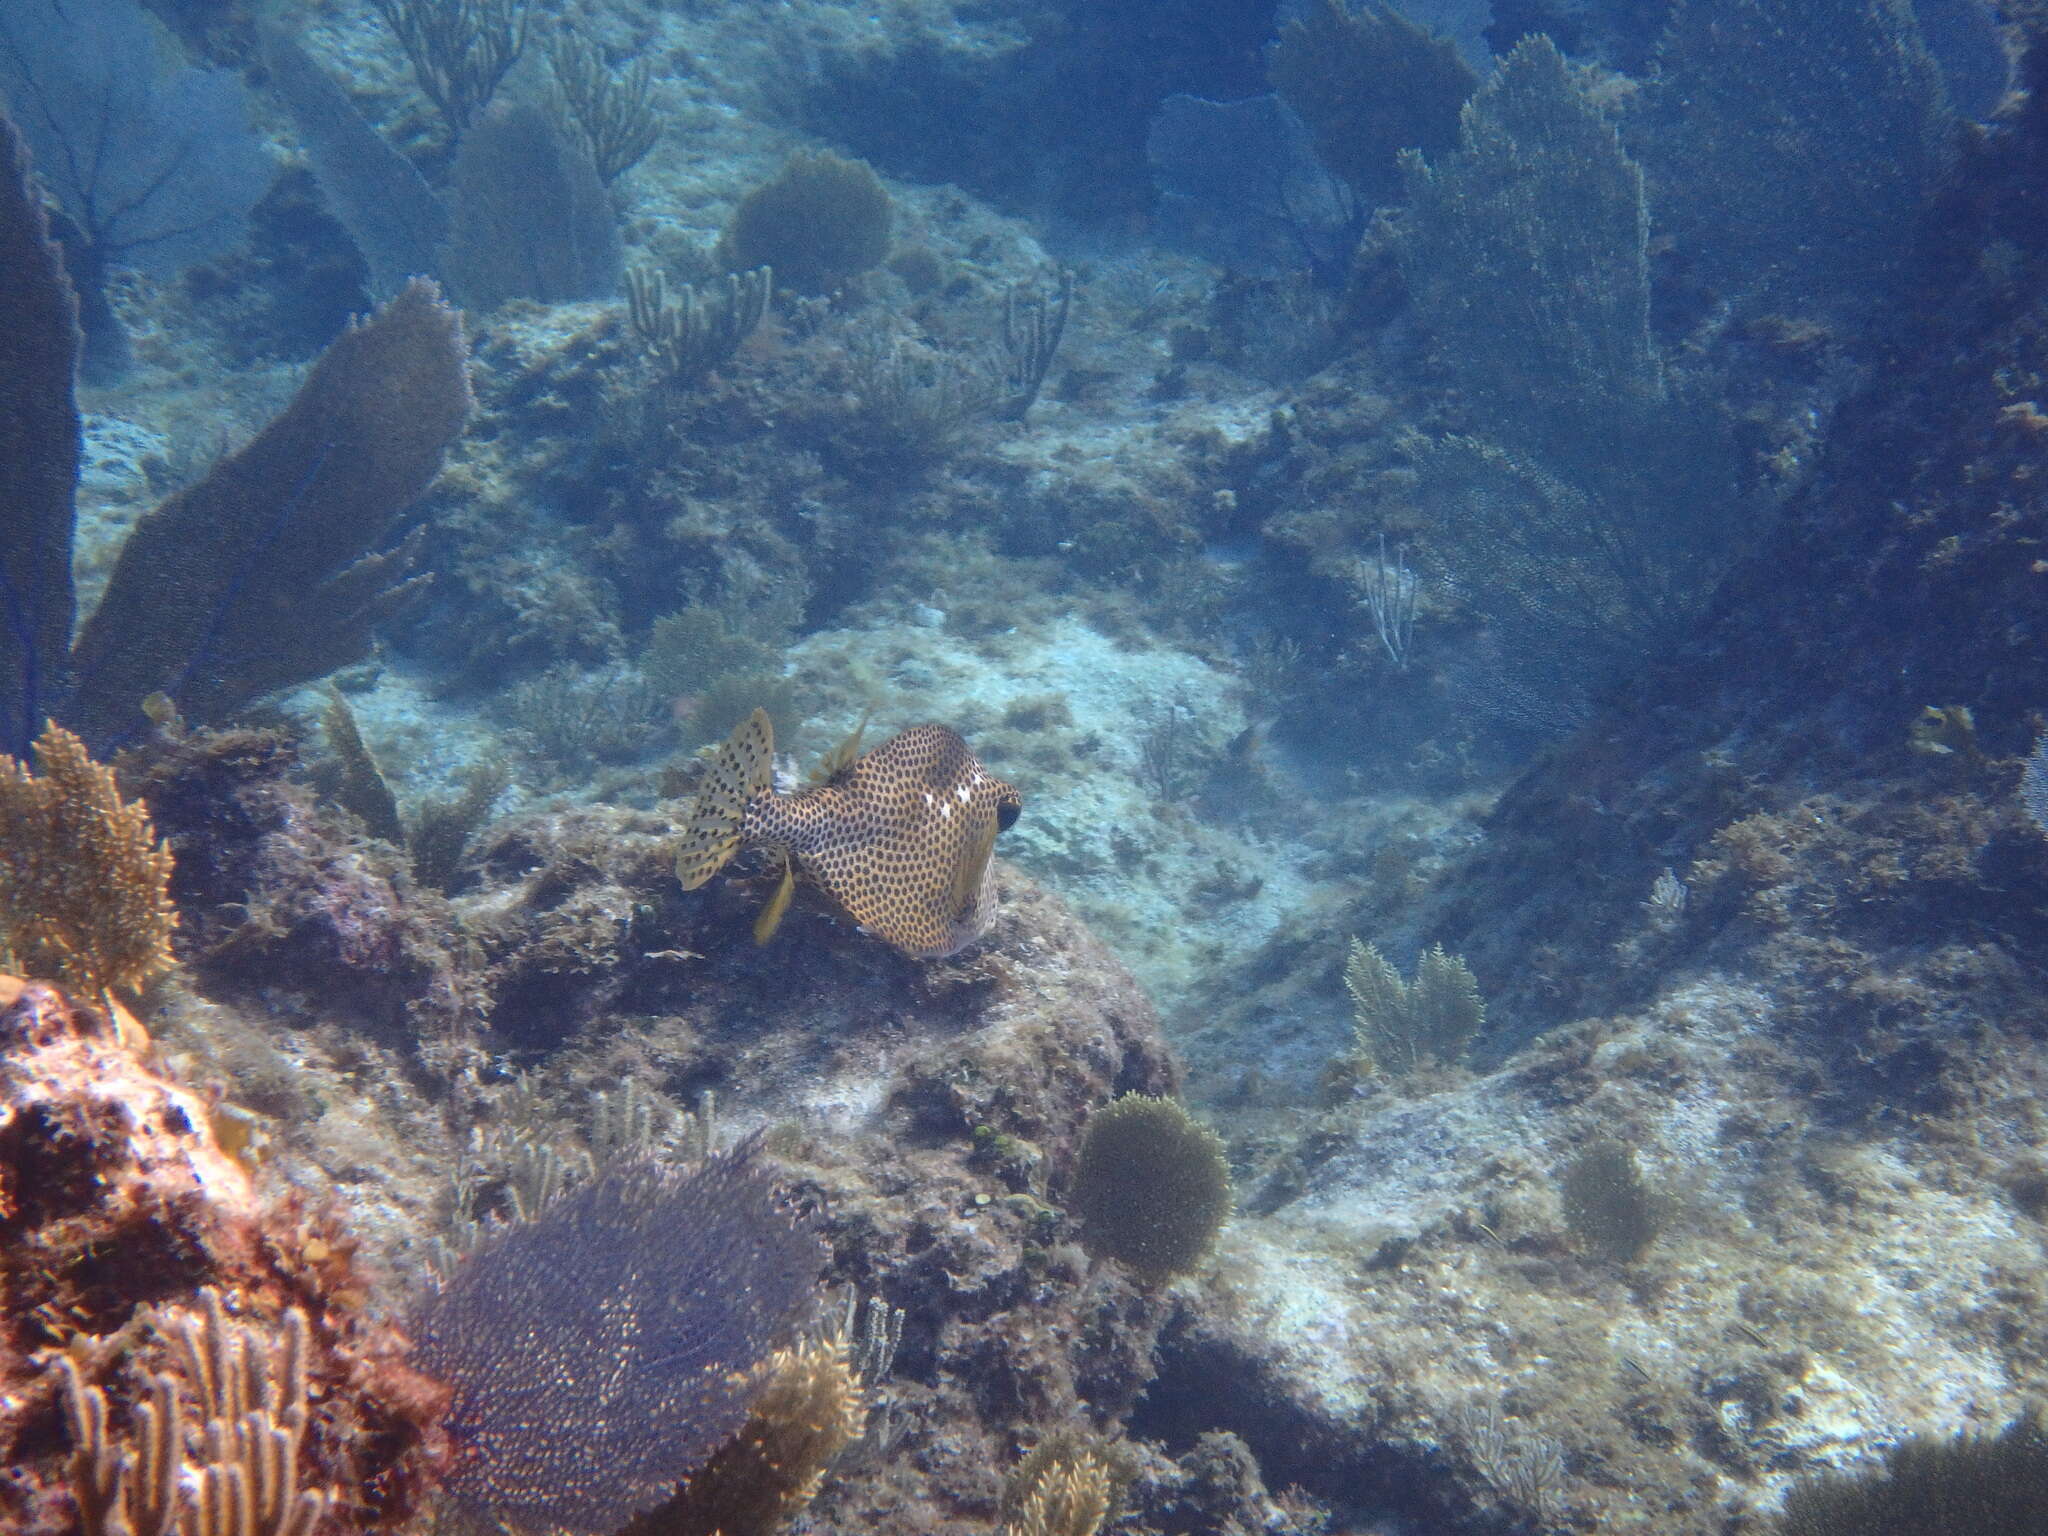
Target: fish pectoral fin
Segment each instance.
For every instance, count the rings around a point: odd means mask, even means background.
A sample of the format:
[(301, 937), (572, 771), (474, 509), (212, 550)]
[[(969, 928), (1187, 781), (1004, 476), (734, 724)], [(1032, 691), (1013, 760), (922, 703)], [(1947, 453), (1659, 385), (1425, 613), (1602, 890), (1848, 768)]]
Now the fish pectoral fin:
[(998, 828), (992, 816), (983, 827), (977, 829), (964, 849), (947, 894), (946, 910), (949, 920), (957, 919), (967, 911), (979, 894), (991, 860)]
[(792, 901), (795, 883), (794, 864), (785, 852), (783, 863), (783, 875), (769, 901), (757, 918), (753, 927), (753, 936), (757, 945), (766, 945), (777, 931)]

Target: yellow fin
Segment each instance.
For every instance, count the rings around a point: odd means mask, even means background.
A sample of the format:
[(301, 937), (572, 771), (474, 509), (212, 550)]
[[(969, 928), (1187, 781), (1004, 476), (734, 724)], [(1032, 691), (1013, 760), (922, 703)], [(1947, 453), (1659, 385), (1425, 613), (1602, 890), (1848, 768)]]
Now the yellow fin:
[(956, 919), (964, 913), (979, 893), (992, 856), (998, 829), (996, 819), (991, 815), (983, 827), (975, 832), (955, 870), (948, 893), (946, 910), (950, 918)]
[(676, 876), (686, 891), (700, 887), (739, 851), (743, 842), (742, 831), (748, 804), (756, 795), (772, 791), (774, 746), (772, 726), (765, 711), (757, 708), (708, 758), (703, 778), (676, 849)]
[(782, 877), (769, 901), (757, 918), (753, 927), (754, 939), (757, 945), (766, 945), (776, 932), (791, 903), (795, 884), (793, 864), (785, 851)]
[(810, 782), (817, 784), (829, 783), (859, 758), (860, 744), (873, 709), (870, 705), (864, 711), (860, 721), (847, 738), (822, 756), (810, 776)]

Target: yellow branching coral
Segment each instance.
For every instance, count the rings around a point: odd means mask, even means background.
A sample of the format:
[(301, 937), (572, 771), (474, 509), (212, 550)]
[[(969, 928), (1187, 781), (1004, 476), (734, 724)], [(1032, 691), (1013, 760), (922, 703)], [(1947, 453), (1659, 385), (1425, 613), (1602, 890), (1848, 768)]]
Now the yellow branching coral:
[(1011, 1474), (1004, 1498), (1004, 1536), (1096, 1536), (1120, 1502), (1132, 1472), (1128, 1451), (1092, 1435), (1056, 1431), (1027, 1456)]
[(137, 990), (174, 965), (169, 942), (177, 920), (169, 895), (173, 856), (157, 839), (144, 805), (123, 800), (111, 770), (93, 761), (81, 739), (51, 722), (35, 746), (37, 770), (0, 754), (0, 965), (86, 993)]
[(699, 1471), (689, 1477), (673, 1501), (631, 1524), (621, 1536), (771, 1536), (811, 1502), (834, 1460), (864, 1434), (869, 1407), (848, 1332), (836, 1330), (776, 1351), (752, 1371), (754, 1399), (746, 1426)]

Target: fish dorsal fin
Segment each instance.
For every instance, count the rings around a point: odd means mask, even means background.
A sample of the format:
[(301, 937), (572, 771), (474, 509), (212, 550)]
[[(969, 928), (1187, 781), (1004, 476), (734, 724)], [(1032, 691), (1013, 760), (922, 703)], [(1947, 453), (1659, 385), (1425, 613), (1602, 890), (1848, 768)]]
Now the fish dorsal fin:
[(979, 894), (992, 857), (998, 828), (996, 818), (991, 814), (983, 825), (975, 830), (961, 855), (948, 890), (945, 909), (950, 920), (956, 920), (965, 913)]
[(832, 783), (859, 758), (862, 739), (872, 713), (872, 705), (866, 707), (859, 722), (847, 738), (823, 755), (810, 776), (810, 782), (814, 784)]
[(757, 918), (753, 928), (753, 935), (757, 946), (767, 944), (775, 934), (790, 906), (795, 886), (795, 872), (793, 863), (786, 848), (783, 852), (783, 870), (781, 878), (769, 901)]
[(758, 708), (707, 758), (703, 778), (677, 847), (675, 873), (686, 891), (700, 887), (740, 850), (747, 806), (757, 795), (772, 792), (774, 748), (773, 727), (765, 711)]

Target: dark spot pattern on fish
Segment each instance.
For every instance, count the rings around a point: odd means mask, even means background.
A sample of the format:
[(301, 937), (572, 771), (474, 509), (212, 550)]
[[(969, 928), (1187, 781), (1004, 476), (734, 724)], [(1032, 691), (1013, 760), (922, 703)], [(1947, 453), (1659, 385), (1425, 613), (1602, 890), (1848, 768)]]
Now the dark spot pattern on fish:
[(757, 711), (713, 754), (677, 854), (677, 875), (687, 889), (699, 887), (744, 847), (782, 849), (797, 871), (870, 933), (914, 958), (936, 958), (955, 953), (985, 933), (994, 915), (992, 852), (996, 834), (1014, 823), (1022, 804), (1016, 789), (986, 771), (959, 735), (940, 724), (910, 727), (868, 753), (836, 763), (828, 781), (782, 796), (771, 785), (773, 738), (765, 713)]

